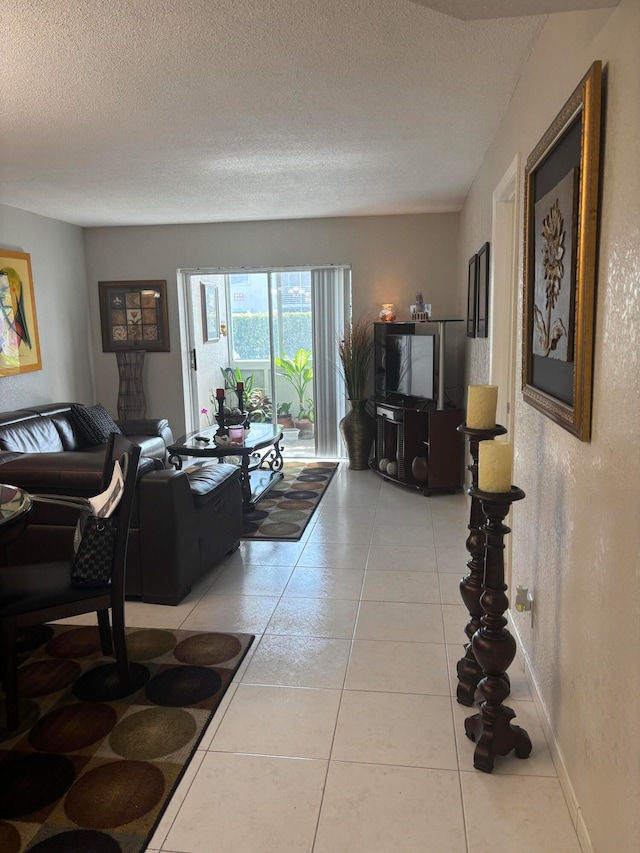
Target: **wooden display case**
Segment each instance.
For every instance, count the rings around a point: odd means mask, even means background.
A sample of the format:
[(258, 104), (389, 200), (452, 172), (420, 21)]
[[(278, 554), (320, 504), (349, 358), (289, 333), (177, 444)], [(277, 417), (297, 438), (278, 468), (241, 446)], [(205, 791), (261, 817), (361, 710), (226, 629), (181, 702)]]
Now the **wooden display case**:
[[(385, 403), (376, 403), (376, 427), (375, 456), (371, 463), (371, 468), (386, 479), (423, 491), (426, 496), (436, 492), (453, 492), (462, 488), (464, 481), (464, 436), (457, 432), (457, 427), (464, 422), (464, 411), (459, 409), (435, 409), (424, 410)], [(396, 474), (380, 469), (380, 463), (384, 458), (396, 463)], [(417, 458), (425, 460), (414, 472), (413, 461)]]

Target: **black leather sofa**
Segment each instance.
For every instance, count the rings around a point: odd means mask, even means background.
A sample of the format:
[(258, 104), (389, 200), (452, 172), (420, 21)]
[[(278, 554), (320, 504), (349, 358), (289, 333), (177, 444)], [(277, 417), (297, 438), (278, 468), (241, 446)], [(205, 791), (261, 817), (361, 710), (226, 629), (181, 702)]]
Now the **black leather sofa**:
[[(167, 467), (167, 446), (173, 438), (167, 419), (115, 422), (126, 436), (142, 448), (127, 556), (126, 596), (153, 603), (176, 604), (190, 591), (192, 584), (226, 554), (238, 548), (242, 526), (242, 503), (238, 470), (235, 466), (202, 460), (179, 471)], [(0, 414), (0, 481), (21, 487), (32, 493), (66, 494), (89, 497), (99, 492), (104, 455), (104, 445), (89, 445), (78, 427), (69, 403), (58, 403)], [(76, 516), (65, 508), (36, 502), (24, 532), (4, 549), (2, 559), (5, 564), (18, 564), (67, 557), (70, 553)]]

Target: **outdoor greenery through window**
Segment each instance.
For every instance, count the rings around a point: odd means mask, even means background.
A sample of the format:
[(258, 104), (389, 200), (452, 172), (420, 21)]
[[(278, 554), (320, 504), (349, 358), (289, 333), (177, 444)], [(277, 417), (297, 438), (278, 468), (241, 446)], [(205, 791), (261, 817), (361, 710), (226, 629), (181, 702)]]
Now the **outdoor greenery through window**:
[(249, 413), (250, 419), (274, 415), (287, 431), (285, 437), (289, 447), (294, 444), (297, 452), (314, 454), (314, 436), (315, 405), (313, 385), (312, 320), (311, 274), (310, 270), (284, 270), (286, 271), (229, 273), (226, 277), (229, 331), (230, 366), (251, 384), (260, 399), (260, 413)]
[(185, 271), (189, 299), (190, 339), (191, 419), (200, 428), (213, 426), (217, 403), (216, 389), (225, 387), (225, 405), (231, 411), (238, 406), (237, 382), (244, 382), (243, 407), (250, 422), (276, 422), (282, 427), (285, 451), (292, 455), (334, 457), (342, 452), (338, 424), (345, 411), (344, 387), (337, 370), (338, 359), (337, 342), (344, 329), (350, 302), (350, 269), (343, 265), (323, 267), (241, 270), (198, 269)]
[[(229, 291), (232, 322), (232, 337), (234, 360), (263, 360), (269, 362), (271, 355), (269, 317), (268, 282), (267, 273), (229, 274)], [(311, 349), (311, 283), (309, 270), (272, 273), (272, 303), (275, 316), (274, 320), (278, 333), (279, 355), (294, 355), (300, 348)]]

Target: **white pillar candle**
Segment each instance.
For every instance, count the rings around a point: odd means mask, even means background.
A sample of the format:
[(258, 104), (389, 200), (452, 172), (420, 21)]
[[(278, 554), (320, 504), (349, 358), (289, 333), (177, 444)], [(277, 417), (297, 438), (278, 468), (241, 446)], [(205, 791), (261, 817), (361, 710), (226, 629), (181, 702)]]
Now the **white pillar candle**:
[(496, 416), (498, 392), (498, 386), (494, 385), (468, 385), (466, 427), (476, 429), (493, 429), (496, 425)]
[(482, 491), (494, 493), (502, 493), (509, 492), (511, 488), (512, 472), (512, 442), (487, 440), (479, 442), (478, 475), (478, 488)]

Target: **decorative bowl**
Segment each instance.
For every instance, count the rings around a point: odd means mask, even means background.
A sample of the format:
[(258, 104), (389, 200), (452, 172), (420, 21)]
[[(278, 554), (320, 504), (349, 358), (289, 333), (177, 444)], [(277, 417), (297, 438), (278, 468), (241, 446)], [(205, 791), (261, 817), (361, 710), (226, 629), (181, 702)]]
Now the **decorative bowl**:
[[(224, 413), (224, 426), (241, 425), (247, 420), (247, 411), (239, 414)], [(220, 415), (216, 413), (215, 417), (218, 424), (220, 427), (222, 425)]]

